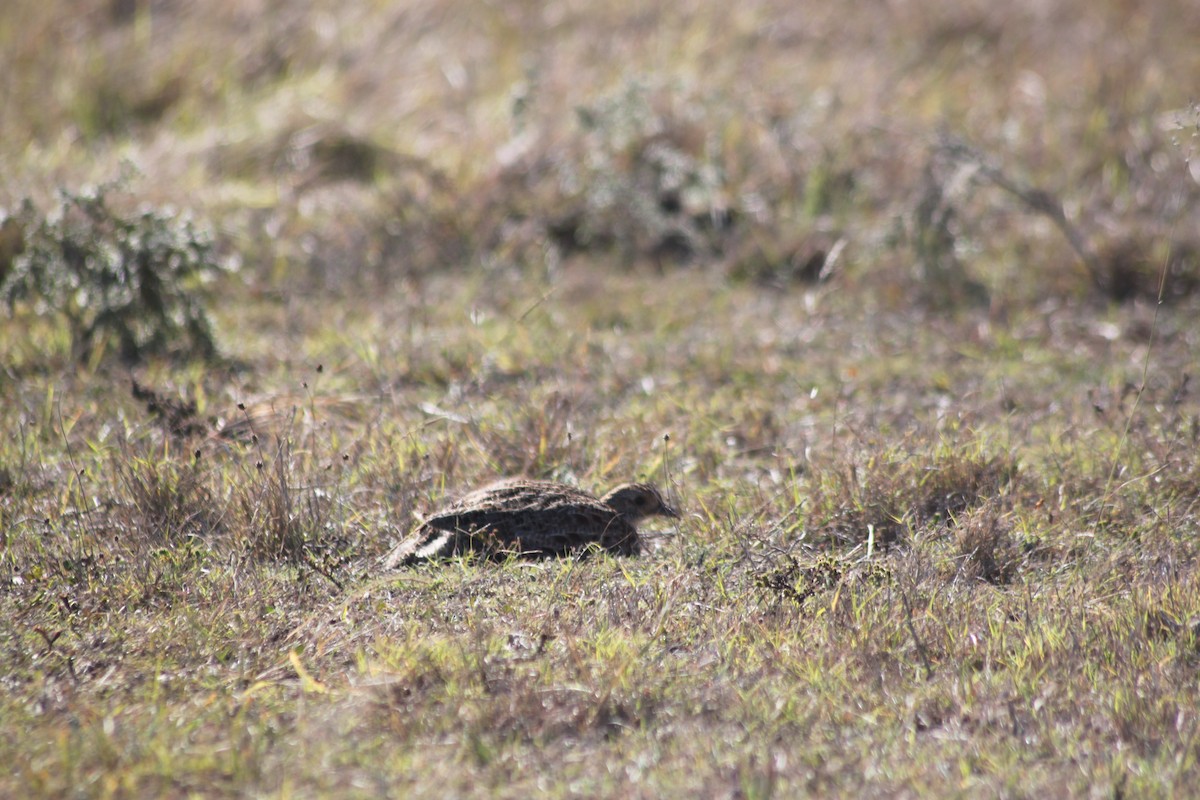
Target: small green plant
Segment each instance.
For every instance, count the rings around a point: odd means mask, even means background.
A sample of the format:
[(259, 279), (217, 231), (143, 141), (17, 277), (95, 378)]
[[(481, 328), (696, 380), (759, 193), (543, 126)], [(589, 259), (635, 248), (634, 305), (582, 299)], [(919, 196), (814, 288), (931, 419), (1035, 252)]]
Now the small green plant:
[(175, 211), (161, 208), (145, 209), (127, 217), (110, 206), (109, 195), (117, 184), (107, 184), (77, 193), (62, 191), (59, 208), (43, 217), (28, 199), (14, 218), (22, 228), (22, 244), (0, 276), (0, 295), (13, 311), (22, 306), (41, 316), (59, 315), (70, 328), (73, 355), (78, 358), (103, 355), (113, 347), (124, 362), (133, 364), (154, 356), (211, 359), (218, 353), (201, 291), (206, 283), (222, 271), (210, 235)]

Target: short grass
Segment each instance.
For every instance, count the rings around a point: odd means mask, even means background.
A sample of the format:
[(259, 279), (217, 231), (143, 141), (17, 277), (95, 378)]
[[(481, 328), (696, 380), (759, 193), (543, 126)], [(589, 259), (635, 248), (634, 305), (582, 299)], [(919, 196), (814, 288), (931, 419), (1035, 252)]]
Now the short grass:
[[(50, 215), (56, 193), (107, 183), (114, 209), (184, 213), (210, 229), (227, 271), (200, 287), (220, 355), (205, 361), (131, 352), (100, 336), (81, 349), (67, 308), (16, 296), (0, 321), (0, 754), (0, 796), (98, 796), (1191, 796), (1200, 791), (1200, 553), (1200, 393), (1200, 188), (1192, 75), (1200, 74), (1200, 13), (1193, 2), (824, 4), (359, 2), (13, 2), (0, 19), (0, 207)], [(657, 481), (685, 511), (680, 522), (652, 523), (642, 558), (427, 565), (384, 575), (377, 562), (420, 512), (491, 477), (521, 473), (601, 489), (633, 478)], [(21, 236), (0, 225), (0, 284), (13, 274)]]

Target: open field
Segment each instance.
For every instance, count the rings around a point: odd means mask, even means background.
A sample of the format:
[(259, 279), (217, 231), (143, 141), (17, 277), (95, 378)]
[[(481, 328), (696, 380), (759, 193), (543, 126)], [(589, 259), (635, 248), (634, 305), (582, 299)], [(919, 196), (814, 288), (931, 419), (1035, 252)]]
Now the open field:
[[(1200, 796), (1200, 106), (1200, 6), (1191, 0), (799, 2), (701, 3), (235, 0), (7, 0), (0, 22), (0, 757), (0, 797), (819, 796)], [(602, 490), (634, 478), (663, 486), (684, 517), (648, 523), (650, 546), (641, 558), (437, 564), (384, 573), (377, 563), (420, 513), (495, 476), (525, 474)]]

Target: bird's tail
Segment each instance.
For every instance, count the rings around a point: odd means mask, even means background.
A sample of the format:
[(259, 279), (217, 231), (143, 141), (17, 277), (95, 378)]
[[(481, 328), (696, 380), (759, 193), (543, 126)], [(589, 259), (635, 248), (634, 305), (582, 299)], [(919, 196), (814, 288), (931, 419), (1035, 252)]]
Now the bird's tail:
[(447, 557), (452, 554), (455, 548), (456, 535), (454, 531), (432, 530), (422, 526), (395, 546), (382, 561), (382, 567), (386, 570), (393, 570), (431, 559)]

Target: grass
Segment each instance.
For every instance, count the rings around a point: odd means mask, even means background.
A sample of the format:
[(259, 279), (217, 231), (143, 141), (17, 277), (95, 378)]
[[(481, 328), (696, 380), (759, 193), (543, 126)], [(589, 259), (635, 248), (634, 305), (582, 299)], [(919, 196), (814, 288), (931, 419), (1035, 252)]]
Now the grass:
[[(9, 219), (49, 220), (56, 205), (103, 183), (114, 220), (156, 219), (184, 247), (192, 235), (230, 268), (163, 290), (211, 327), (217, 352), (191, 359), (168, 346), (137, 353), (100, 325), (82, 349), (72, 328), (88, 297), (15, 292), (0, 325), (0, 730), (2, 796), (645, 796), (948, 795), (1191, 796), (1199, 785), (1195, 671), (1200, 655), (1197, 349), (1200, 193), (1193, 168), (1198, 116), (1181, 75), (1197, 74), (1198, 13), (1187, 3), (985, 7), (933, 1), (916, 8), (754, 2), (731, 11), (699, 3), (634, 11), (616, 3), (484, 7), (454, 0), (399, 5), (291, 3), (249, 15), (242, 3), (210, 2), (203, 13), (152, 2), (18, 3), (0, 28), (0, 199)], [(633, 478), (657, 481), (686, 512), (678, 524), (654, 525), (642, 558), (429, 565), (383, 575), (376, 564), (422, 511), (496, 475), (560, 479), (598, 490)], [(23, 235), (0, 223), (0, 285), (20, 279)], [(112, 251), (101, 223), (90, 244)]]

